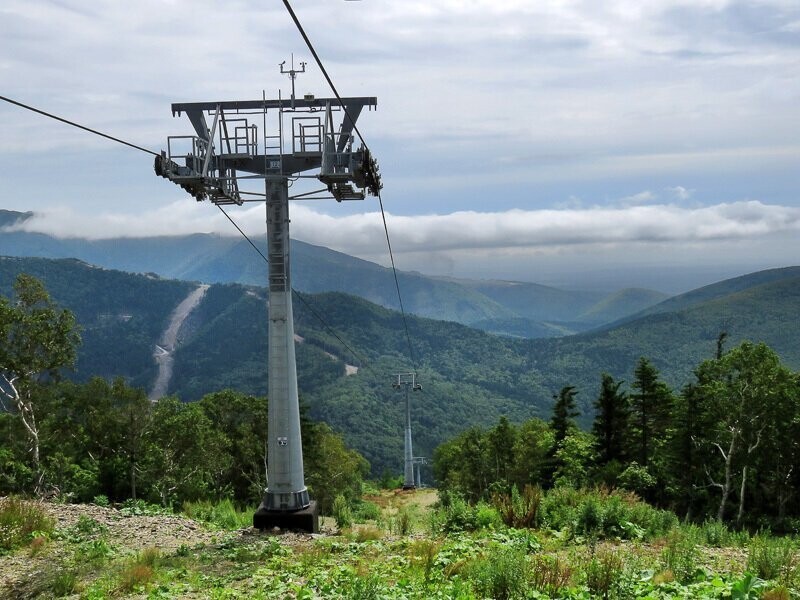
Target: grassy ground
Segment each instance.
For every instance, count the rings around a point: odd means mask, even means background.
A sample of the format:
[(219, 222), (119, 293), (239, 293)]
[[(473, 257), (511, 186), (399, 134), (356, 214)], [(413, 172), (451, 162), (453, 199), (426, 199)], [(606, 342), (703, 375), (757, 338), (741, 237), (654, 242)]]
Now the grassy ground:
[(366, 499), (380, 508), (375, 518), (338, 532), (332, 518), (323, 519), (323, 534), (264, 534), (248, 528), (229, 530), (179, 516), (148, 514), (148, 507), (125, 511), (93, 506), (45, 505), (38, 507), (51, 522), (37, 521), (41, 530), (25, 532), (17, 546), (0, 554), (0, 598), (264, 598), (420, 598), (761, 598), (799, 598), (796, 541), (730, 536), (712, 548), (701, 528), (679, 527), (663, 537), (646, 541), (598, 540), (575, 535), (568, 531), (508, 529), (497, 523), (474, 532), (448, 531), (447, 517), (433, 507), (437, 497), (433, 490), (408, 491), (382, 492)]

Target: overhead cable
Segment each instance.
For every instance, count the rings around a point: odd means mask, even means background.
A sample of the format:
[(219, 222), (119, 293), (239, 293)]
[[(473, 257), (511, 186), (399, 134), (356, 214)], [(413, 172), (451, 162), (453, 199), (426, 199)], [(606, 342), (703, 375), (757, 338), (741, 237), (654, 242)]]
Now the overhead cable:
[(160, 155), (153, 151), (110, 135), (88, 127), (81, 125), (77, 123), (50, 113), (4, 96), (0, 96), (0, 100), (7, 102), (58, 121), (89, 132), (105, 138), (147, 153), (156, 156)]
[[(365, 148), (369, 151), (368, 144), (356, 125), (356, 121), (352, 118), (339, 93), (323, 64), (310, 39), (306, 33), (288, 0), (283, 0), (283, 3), (310, 51), (322, 73), (338, 101), (347, 118), (360, 138)], [(389, 253), (400, 309), (404, 325), (412, 365), (416, 370), (416, 364), (407, 319), (402, 300), (397, 272), (393, 255), (383, 203), (380, 193), (377, 194)]]
[[(291, 290), (295, 296), (322, 324), (325, 329), (342, 344), (347, 351), (348, 351), (362, 363), (366, 363), (362, 356), (350, 347), (325, 320), (305, 299), (298, 291), (291, 287)], [(250, 238), (228, 214), (220, 205), (216, 205), (220, 210), (239, 232), (249, 243), (253, 248), (262, 258), (269, 265), (268, 259), (255, 244)]]

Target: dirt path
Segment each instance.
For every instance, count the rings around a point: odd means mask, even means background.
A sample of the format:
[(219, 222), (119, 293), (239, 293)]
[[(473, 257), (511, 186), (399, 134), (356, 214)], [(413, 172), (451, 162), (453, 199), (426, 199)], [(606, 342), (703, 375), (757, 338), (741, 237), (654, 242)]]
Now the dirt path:
[(172, 354), (176, 348), (178, 334), (183, 323), (188, 316), (196, 307), (202, 299), (210, 285), (204, 284), (194, 290), (176, 307), (170, 318), (170, 322), (161, 339), (160, 344), (156, 344), (153, 356), (158, 366), (158, 375), (149, 396), (150, 401), (155, 401), (166, 395), (172, 375), (174, 358)]

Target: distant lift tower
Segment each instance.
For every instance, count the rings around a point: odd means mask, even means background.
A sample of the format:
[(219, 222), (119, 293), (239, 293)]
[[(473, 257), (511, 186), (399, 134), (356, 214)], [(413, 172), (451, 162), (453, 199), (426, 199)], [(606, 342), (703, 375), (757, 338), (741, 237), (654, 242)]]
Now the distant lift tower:
[(404, 480), (403, 489), (414, 489), (416, 486), (414, 472), (415, 458), (413, 457), (412, 444), (409, 391), (418, 391), (422, 389), (422, 386), (416, 382), (416, 374), (412, 372), (398, 374), (397, 381), (392, 385), (396, 389), (405, 388), (405, 409), (406, 417), (404, 443)]
[[(377, 195), (382, 187), (377, 164), (364, 144), (353, 150), (355, 121), (366, 106), (370, 110), (378, 104), (375, 97), (342, 98), (342, 105), (336, 98), (319, 98), (309, 95), (296, 99), (293, 93), (290, 99), (178, 103), (172, 105), (173, 115), (187, 114), (195, 135), (170, 136), (166, 148), (155, 160), (155, 172), (180, 186), (199, 201), (208, 200), (217, 205), (240, 205), (246, 201), (266, 201), (269, 303), (268, 376), (268, 482), (262, 502), (253, 519), (254, 527), (318, 531), (318, 510), (305, 485), (296, 372), (289, 252), (289, 199), (333, 198), (338, 201), (363, 199), (367, 193)], [(292, 190), (314, 181), (321, 182), (325, 187), (289, 196), (289, 185), (299, 184)], [(248, 191), (247, 187), (260, 180), (264, 181), (263, 191)]]

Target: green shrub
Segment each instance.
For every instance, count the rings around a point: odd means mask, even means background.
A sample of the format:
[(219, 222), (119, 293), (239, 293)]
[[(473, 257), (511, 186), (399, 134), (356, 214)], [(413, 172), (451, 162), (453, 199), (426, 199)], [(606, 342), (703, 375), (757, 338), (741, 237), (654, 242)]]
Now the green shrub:
[(618, 583), (624, 575), (624, 563), (618, 552), (611, 549), (600, 549), (587, 564), (585, 569), (586, 583), (593, 598), (599, 597), (607, 600), (613, 596)]
[(677, 581), (684, 584), (690, 582), (697, 572), (697, 565), (698, 553), (696, 540), (694, 535), (685, 529), (676, 528), (671, 531), (667, 538), (667, 546), (663, 549), (661, 558), (664, 569), (670, 571)]
[(579, 508), (577, 512), (577, 532), (585, 534), (599, 537), (603, 532), (603, 509), (598, 499), (593, 496), (588, 496)]
[(575, 521), (575, 510), (582, 501), (587, 492), (584, 490), (577, 490), (570, 487), (562, 486), (551, 489), (547, 492), (542, 499), (540, 504), (541, 522), (548, 527), (555, 529), (561, 529), (574, 523)]
[(474, 509), (461, 497), (457, 495), (451, 494), (447, 505), (443, 507), (443, 520), (442, 525), (445, 532), (472, 531), (476, 529)]
[(620, 474), (617, 479), (617, 485), (621, 488), (643, 495), (655, 487), (657, 481), (649, 472), (646, 467), (640, 465), (634, 461), (627, 466)]
[(591, 489), (574, 490), (570, 488), (561, 487), (550, 490), (542, 500), (540, 510), (540, 520), (543, 525), (555, 530), (568, 529), (574, 533), (599, 538), (616, 538), (633, 539), (652, 538), (664, 535), (678, 524), (677, 517), (671, 512), (654, 508), (641, 500), (634, 494), (623, 490)]
[(521, 494), (515, 484), (509, 494), (501, 493), (495, 493), (492, 497), (492, 504), (506, 525), (515, 528), (531, 528), (536, 525), (542, 498), (542, 489), (527, 484)]
[(756, 535), (751, 541), (747, 563), (747, 567), (750, 572), (765, 580), (775, 580), (784, 582), (791, 578), (798, 566), (795, 548), (790, 538), (779, 538), (766, 535)]
[(726, 525), (721, 521), (714, 519), (707, 519), (701, 526), (702, 537), (707, 545), (714, 547), (723, 547), (730, 544), (730, 533)]
[(679, 524), (677, 516), (670, 511), (657, 509), (646, 503), (639, 500), (629, 506), (628, 520), (643, 529), (645, 533), (644, 536), (649, 539), (663, 536), (667, 534)]
[(341, 530), (352, 526), (353, 518), (352, 512), (348, 503), (344, 496), (340, 494), (334, 500), (332, 508), (333, 516), (338, 528)]
[(33, 487), (33, 482), (34, 476), (32, 470), (22, 462), (18, 461), (12, 451), (6, 448), (0, 448), (0, 494), (21, 493)]
[(474, 521), (476, 529), (490, 529), (500, 527), (502, 523), (501, 515), (499, 513), (494, 507), (483, 502), (479, 502), (474, 509)]
[(382, 489), (387, 490), (397, 489), (403, 486), (404, 479), (403, 475), (393, 475), (389, 470), (384, 470), (378, 482), (378, 486)]
[(60, 491), (60, 496), (71, 501), (80, 502), (88, 502), (100, 492), (99, 474), (99, 465), (93, 461), (73, 462), (72, 458), (61, 453), (57, 452), (47, 457), (43, 464), (44, 472), (44, 478), (48, 485)]
[(527, 584), (527, 564), (526, 555), (518, 550), (497, 547), (487, 552), (484, 556), (475, 559), (468, 564), (465, 570), (466, 577), (471, 583), (475, 591), (480, 598), (492, 598), (502, 600), (523, 597)]
[(109, 498), (105, 495), (98, 495), (93, 497), (92, 503), (98, 506), (105, 507), (109, 507), (110, 503)]
[(46, 515), (40, 503), (27, 501), (12, 497), (0, 499), (0, 553), (11, 551), (28, 544), (34, 537), (50, 536), (54, 528), (54, 521)]
[(372, 520), (373, 521), (378, 521), (381, 517), (381, 509), (377, 504), (367, 501), (360, 501), (355, 506), (353, 510), (353, 517), (355, 522), (362, 523)]

